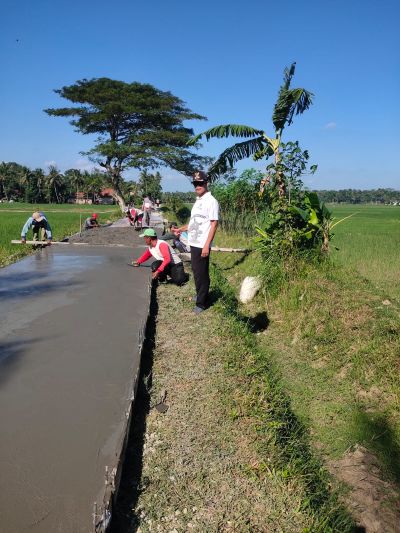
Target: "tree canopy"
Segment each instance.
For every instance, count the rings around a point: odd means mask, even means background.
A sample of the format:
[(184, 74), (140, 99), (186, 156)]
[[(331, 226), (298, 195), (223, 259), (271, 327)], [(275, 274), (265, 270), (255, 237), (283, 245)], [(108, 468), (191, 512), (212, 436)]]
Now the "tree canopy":
[[(149, 84), (143, 84), (138, 82), (128, 83), (107, 78), (90, 79), (82, 79), (71, 85), (54, 91), (77, 106), (71, 107), (45, 109), (46, 113), (52, 116), (68, 117), (78, 133), (86, 134), (97, 134), (97, 138), (92, 149), (85, 153), (93, 161), (107, 171), (110, 183), (116, 192), (119, 203), (123, 202), (121, 191), (122, 172), (128, 168), (145, 169), (167, 166), (186, 175), (191, 175), (195, 169), (204, 166), (208, 159), (197, 155), (188, 147), (187, 141), (193, 134), (193, 130), (183, 125), (186, 120), (204, 120), (205, 117), (191, 111), (182, 100), (171, 93), (162, 91)], [(198, 143), (191, 143), (197, 149)]]

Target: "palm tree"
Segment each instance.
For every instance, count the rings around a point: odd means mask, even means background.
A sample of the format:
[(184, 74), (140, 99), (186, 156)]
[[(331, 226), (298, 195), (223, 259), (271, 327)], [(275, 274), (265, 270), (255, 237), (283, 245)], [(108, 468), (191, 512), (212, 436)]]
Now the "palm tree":
[(24, 197), (25, 201), (27, 201), (28, 195), (29, 179), (30, 181), (31, 170), (27, 167), (22, 167), (21, 171), (18, 178), (18, 183), (20, 191), (20, 197)]
[(45, 175), (42, 169), (40, 168), (36, 168), (32, 173), (36, 190), (36, 201), (40, 203), (43, 199), (43, 188), (45, 184)]
[(125, 181), (122, 186), (122, 190), (124, 197), (128, 198), (130, 203), (136, 199), (140, 196), (140, 186), (138, 182), (132, 181)]
[[(248, 138), (248, 140), (238, 143), (227, 149), (222, 153), (208, 170), (211, 180), (215, 179), (221, 174), (229, 170), (238, 161), (252, 156), (254, 160), (267, 159), (273, 155), (275, 168), (274, 177), (275, 186), (278, 190), (281, 197), (285, 196), (286, 189), (285, 178), (280, 166), (281, 155), (280, 149), (282, 134), (285, 127), (292, 124), (294, 115), (301, 114), (310, 107), (314, 94), (302, 88), (291, 89), (290, 86), (295, 70), (296, 63), (293, 63), (289, 68), (285, 68), (283, 84), (280, 88), (273, 112), (272, 120), (276, 134), (272, 138), (262, 130), (248, 126), (231, 124), (217, 126), (191, 138), (187, 144), (194, 145), (204, 136), (208, 140), (212, 138), (221, 138), (230, 136)], [(268, 178), (261, 181), (261, 191), (263, 191)]]
[(97, 170), (93, 170), (90, 174), (86, 170), (84, 173), (84, 181), (85, 179), (84, 188), (86, 193), (92, 197), (92, 201), (94, 202), (96, 198), (104, 187), (105, 186), (104, 173)]
[(72, 188), (74, 188), (76, 193), (78, 193), (80, 189), (84, 184), (84, 179), (80, 170), (78, 169), (68, 169), (65, 174), (67, 175)]
[(1, 161), (0, 166), (0, 199), (4, 197), (7, 201), (9, 200), (8, 191), (9, 187), (8, 186), (10, 179), (9, 164)]
[(50, 202), (52, 197), (53, 190), (56, 197), (57, 203), (60, 203), (58, 191), (62, 185), (63, 181), (63, 177), (55, 165), (51, 165), (49, 168), (49, 172), (46, 178), (47, 184), (49, 191)]

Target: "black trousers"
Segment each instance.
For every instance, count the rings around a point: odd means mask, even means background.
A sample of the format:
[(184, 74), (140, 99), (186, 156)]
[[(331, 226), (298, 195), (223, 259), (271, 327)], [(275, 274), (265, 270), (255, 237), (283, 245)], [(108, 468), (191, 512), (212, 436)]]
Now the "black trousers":
[[(162, 273), (160, 273), (158, 277), (159, 281), (165, 281), (168, 274), (171, 278), (172, 282), (177, 285), (180, 286), (188, 281), (188, 274), (184, 270), (183, 263), (179, 263), (177, 264), (173, 263), (169, 263)], [(155, 272), (162, 263), (162, 260), (155, 260), (151, 265), (152, 272)]]
[(206, 308), (210, 285), (209, 268), (209, 254), (206, 258), (201, 256), (202, 248), (199, 248), (191, 246), (191, 263), (195, 284), (197, 297), (196, 302), (196, 306), (204, 309)]

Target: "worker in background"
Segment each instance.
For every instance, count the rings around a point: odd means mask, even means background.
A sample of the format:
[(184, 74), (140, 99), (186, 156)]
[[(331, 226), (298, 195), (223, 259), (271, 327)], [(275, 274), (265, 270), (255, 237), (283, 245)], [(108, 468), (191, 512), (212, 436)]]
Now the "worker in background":
[(176, 230), (178, 230), (178, 226), (176, 222), (172, 222), (169, 227), (169, 233), (164, 234), (162, 237), (164, 241), (173, 240), (172, 247), (177, 249), (181, 253), (190, 253), (190, 247), (188, 243), (188, 235), (187, 231), (180, 232)]
[(93, 213), (90, 218), (89, 216), (85, 221), (84, 229), (87, 230), (94, 228), (98, 228), (99, 226), (98, 217), (97, 213)]
[[(52, 238), (52, 231), (49, 223), (43, 212), (34, 212), (31, 217), (28, 218), (23, 227), (21, 233), (21, 240), (22, 244), (26, 244), (26, 236), (31, 226), (33, 230), (33, 241), (38, 241), (39, 240), (43, 241), (47, 240), (47, 244), (51, 244)], [(39, 238), (39, 232), (40, 234), (40, 239)]]
[(128, 207), (126, 211), (126, 215), (129, 221), (130, 225), (131, 226), (138, 227), (142, 224), (143, 216), (144, 215), (143, 211), (132, 206), (133, 207)]
[(149, 247), (140, 258), (132, 262), (133, 266), (138, 267), (143, 263), (152, 257), (156, 260), (151, 265), (153, 280), (166, 281), (169, 275), (173, 283), (179, 286), (184, 284), (188, 279), (188, 275), (184, 270), (183, 263), (174, 249), (166, 242), (158, 238), (154, 229), (148, 228), (139, 236), (144, 238), (145, 243)]
[(144, 195), (143, 200), (142, 207), (141, 208), (144, 214), (142, 225), (149, 227), (150, 223), (151, 213), (154, 207), (154, 205), (150, 197), (151, 196), (145, 196)]

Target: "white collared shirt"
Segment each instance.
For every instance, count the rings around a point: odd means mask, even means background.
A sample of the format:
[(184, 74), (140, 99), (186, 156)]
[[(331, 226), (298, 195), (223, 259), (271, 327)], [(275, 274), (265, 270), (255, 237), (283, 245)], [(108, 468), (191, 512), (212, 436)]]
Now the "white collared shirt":
[(191, 247), (203, 248), (207, 240), (211, 226), (211, 221), (218, 220), (219, 218), (219, 205), (216, 199), (212, 196), (210, 192), (206, 192), (203, 196), (197, 198), (191, 210), (191, 216), (188, 228), (188, 242)]

